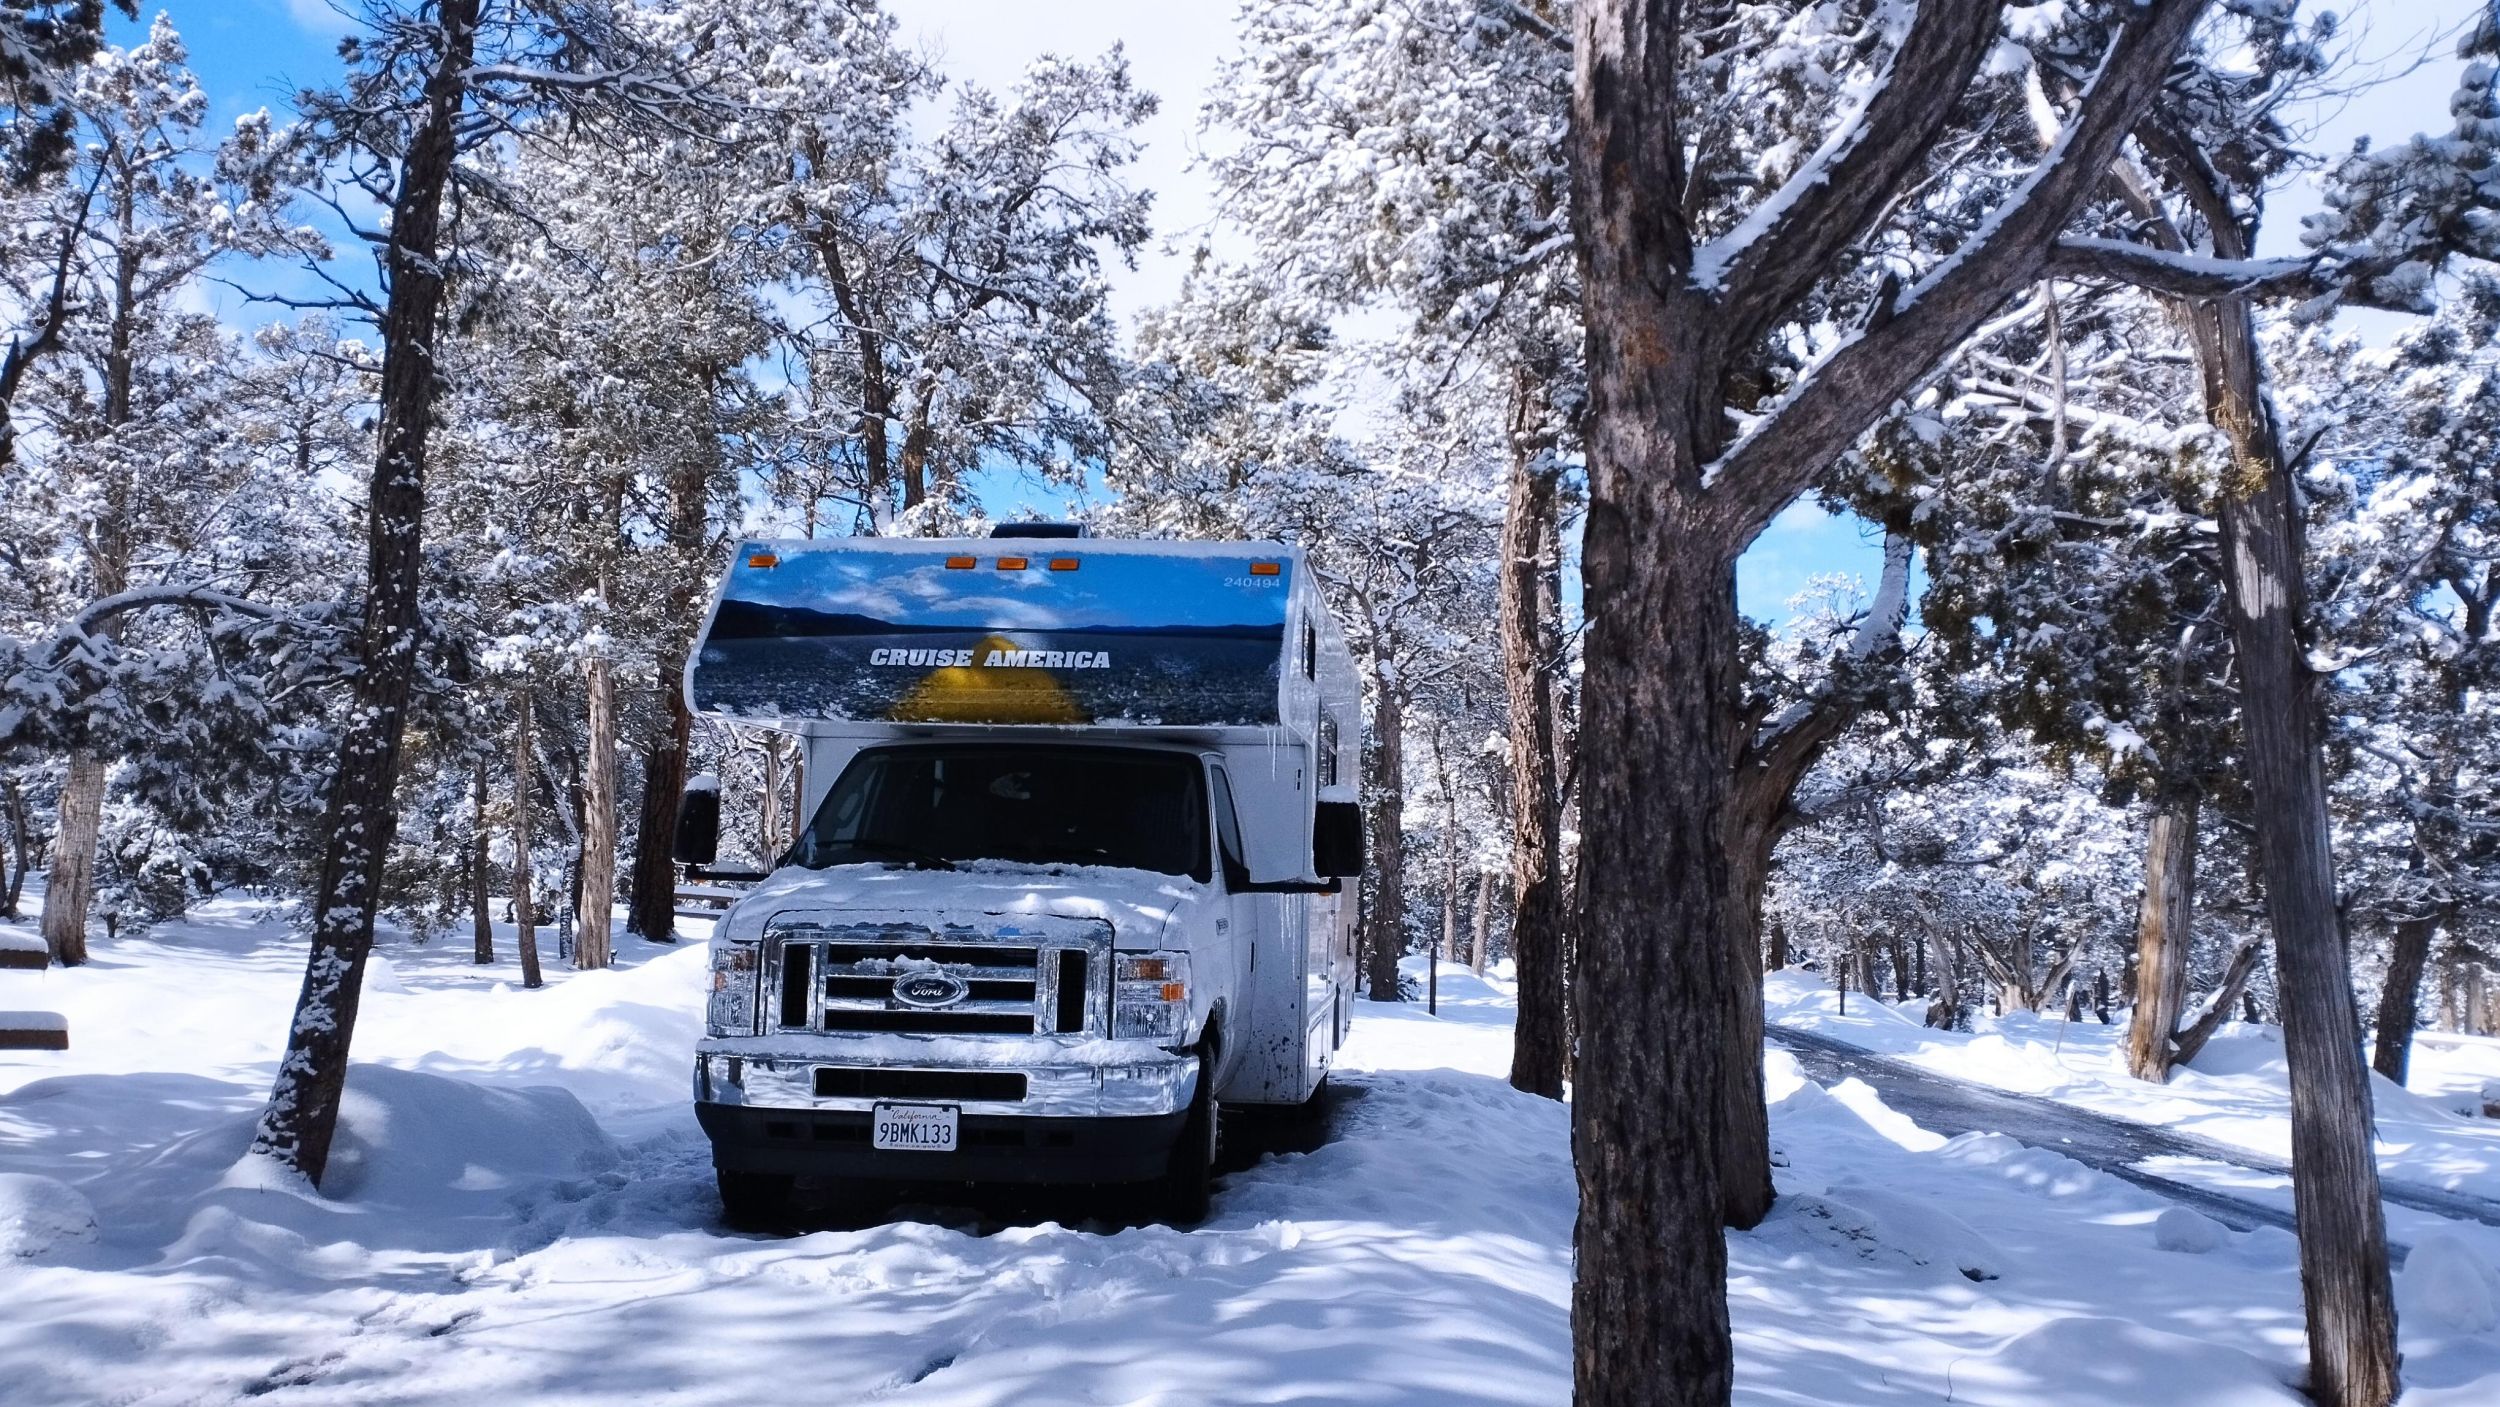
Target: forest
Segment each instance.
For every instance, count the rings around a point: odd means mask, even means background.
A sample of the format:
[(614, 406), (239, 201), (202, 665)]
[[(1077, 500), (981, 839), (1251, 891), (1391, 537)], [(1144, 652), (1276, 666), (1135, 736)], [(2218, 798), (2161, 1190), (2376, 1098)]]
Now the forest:
[[(1569, 1104), (1578, 1199), (1571, 1375), (1579, 1404), (1728, 1402), (1727, 1235), (1774, 1206), (1763, 975), (1796, 970), (1950, 1032), (2020, 1013), (2119, 1027), (2129, 1074), (2164, 1083), (2233, 1022), (2283, 1028), (2312, 1396), (2375, 1407), (2399, 1391), (2389, 1246), (2370, 1155), (2372, 1073), (2403, 1086), (2420, 1032), (2500, 1035), (2500, 100), (2500, 10), (2484, 5), (2395, 58), (2315, 3), (2276, 0), (1244, 0), (1196, 117), (1215, 219), (1170, 230), (1139, 173), (1140, 129), (1167, 99), (1122, 49), (1036, 57), (1010, 87), (965, 82), (911, 42), (902, 0), (370, 0), (350, 8), (338, 79), (223, 127), (174, 22), (118, 0), (0, 2), (0, 314), (0, 913), (73, 968), (227, 893), (291, 903), (305, 976), (266, 1107), (253, 1150), (320, 1183), (373, 955), (451, 944), (531, 988), (680, 935), (676, 817), (690, 779), (720, 779), (724, 864), (768, 868), (806, 818), (790, 740), (689, 712), (686, 658), (733, 546), (749, 537), (983, 536), (1017, 493), (1098, 535), (1295, 542), (1347, 630), (1365, 691), (1363, 965), (1372, 1002), (1422, 1001), (1408, 958), (1516, 975), (1515, 1088)], [(1866, 539), (1767, 617), (1738, 609), (1737, 563), (1777, 517), (1804, 503)], [(2419, 90), (2412, 125), (2346, 151), (2315, 140), (2317, 110), (2382, 81)], [(1186, 260), (1177, 297), (1122, 318), (1110, 289), (1153, 247)], [(2315, 214), (2269, 218), (2291, 189), (2318, 192)]]

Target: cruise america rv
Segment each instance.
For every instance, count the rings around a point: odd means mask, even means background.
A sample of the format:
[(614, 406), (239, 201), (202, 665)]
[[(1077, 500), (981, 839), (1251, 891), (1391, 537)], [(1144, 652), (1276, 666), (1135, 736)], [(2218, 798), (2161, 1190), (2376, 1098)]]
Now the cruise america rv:
[[(731, 1220), (768, 1223), (798, 1178), (1150, 1185), (1171, 1220), (1204, 1215), (1221, 1106), (1314, 1106), (1351, 1018), (1355, 893), (1364, 851), (1355, 785), (1361, 742), (1360, 686), (1346, 645), (1297, 549), (1283, 544), (1000, 537), (982, 540), (850, 539), (741, 543), (689, 662), (685, 688), (696, 712), (794, 734), (804, 742), (803, 825), (770, 874), (722, 915), (712, 941), (708, 1030), (695, 1055), (694, 1094)], [(719, 821), (716, 789), (687, 794), (679, 859), (708, 864)]]

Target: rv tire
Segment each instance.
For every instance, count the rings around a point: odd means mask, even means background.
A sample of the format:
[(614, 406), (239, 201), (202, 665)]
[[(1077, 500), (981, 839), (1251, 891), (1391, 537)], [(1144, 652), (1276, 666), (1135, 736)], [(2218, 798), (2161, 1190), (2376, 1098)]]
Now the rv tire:
[(1164, 1218), (1175, 1226), (1193, 1226), (1205, 1220), (1209, 1212), (1218, 1139), (1219, 1109), (1212, 1088), (1211, 1064), (1203, 1064), (1188, 1116), (1175, 1140), (1166, 1172), (1156, 1185), (1156, 1203)]
[(738, 1230), (774, 1230), (787, 1219), (795, 1179), (788, 1175), (738, 1171), (716, 1167), (716, 1180), (725, 1225)]

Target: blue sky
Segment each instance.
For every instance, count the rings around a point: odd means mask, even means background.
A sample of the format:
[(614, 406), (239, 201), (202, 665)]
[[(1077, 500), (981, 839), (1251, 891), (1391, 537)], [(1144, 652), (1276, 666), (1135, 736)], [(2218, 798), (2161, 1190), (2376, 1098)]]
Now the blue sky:
[[(1194, 160), (1207, 141), (1196, 128), (1199, 99), (1232, 45), (1230, 0), (1087, 0), (1081, 4), (1009, 0), (890, 0), (906, 36), (959, 82), (1004, 87), (1041, 52), (1092, 56), (1121, 43), (1143, 85), (1164, 97), (1163, 109), (1140, 130), (1146, 148), (1132, 175), (1156, 194), (1156, 226), (1165, 237), (1132, 269), (1113, 275), (1114, 309), (1124, 317), (1169, 299), (1215, 211), (1209, 176)], [(238, 115), (264, 106), (284, 114), (297, 88), (327, 82), (337, 74), (336, 40), (351, 27), (328, 0), (162, 0), (142, 7), (140, 22), (112, 21), (114, 39), (131, 43), (157, 11), (171, 14), (213, 101), (213, 129), (222, 131)], [(2353, 0), (2333, 7), (2346, 15), (2344, 34), (2366, 75), (2380, 80), (2316, 106), (2308, 121), (2319, 150), (2339, 150), (2366, 133), (2385, 143), (2446, 122), (2445, 105), (2457, 68), (2445, 45), (2416, 71), (2407, 59), (2469, 18), (2481, 0)], [(1871, 581), (1880, 564), (1879, 536), (1870, 525), (1832, 518), (1803, 503), (1781, 515), (1739, 565), (1739, 600), (1749, 615), (1784, 619), (1784, 602), (1819, 572), (1847, 572)], [(983, 499), (998, 516), (1058, 516), (1068, 492), (1010, 472), (984, 474)], [(2313, 190), (2297, 182), (2274, 200), (2264, 241), (2270, 250), (2296, 248), (2299, 218), (2318, 206)], [(284, 269), (254, 269), (239, 280), (263, 290), (306, 290), (310, 279)], [(219, 314), (243, 326), (271, 315), (222, 290), (210, 294)], [(359, 284), (370, 279), (362, 268), (342, 266), (341, 276)]]

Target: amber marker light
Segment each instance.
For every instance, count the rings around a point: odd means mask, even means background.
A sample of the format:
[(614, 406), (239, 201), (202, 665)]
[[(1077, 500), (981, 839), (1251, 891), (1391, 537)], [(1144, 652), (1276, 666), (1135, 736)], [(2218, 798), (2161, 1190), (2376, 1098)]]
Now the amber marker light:
[(1079, 569), (1079, 560), (1074, 558), (1054, 558), (1049, 561), (1049, 570), (1056, 572), (1063, 571), (1074, 571)]
[(777, 555), (770, 553), (757, 553), (750, 555), (747, 559), (747, 564), (750, 568), (765, 569), (777, 567), (779, 559)]
[(1002, 557), (997, 560), (997, 569), (1004, 571), (1019, 571), (1027, 569), (1029, 562), (1025, 557)]
[(1281, 571), (1281, 563), (1272, 562), (1255, 562), (1251, 563), (1249, 570), (1253, 576), (1278, 576)]
[(947, 569), (956, 570), (966, 570), (974, 568), (977, 564), (977, 559), (970, 556), (951, 556), (946, 559), (944, 564)]
[(1183, 984), (1176, 982), (1165, 982), (1161, 989), (1162, 1000), (1168, 1003), (1176, 1003), (1184, 1000), (1186, 993), (1186, 988)]

